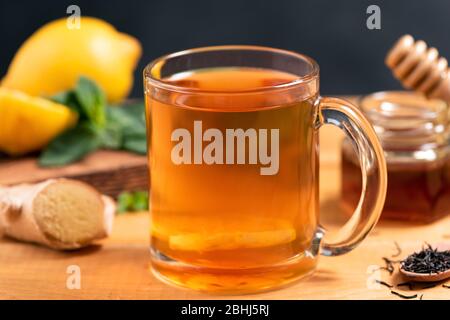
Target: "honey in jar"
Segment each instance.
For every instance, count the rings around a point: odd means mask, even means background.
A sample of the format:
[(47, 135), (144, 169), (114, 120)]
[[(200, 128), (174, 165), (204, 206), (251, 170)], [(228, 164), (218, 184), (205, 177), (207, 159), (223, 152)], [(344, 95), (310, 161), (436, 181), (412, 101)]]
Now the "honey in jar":
[[(363, 112), (373, 125), (382, 144), (387, 162), (388, 174), (388, 186), (386, 199), (381, 219), (409, 221), (426, 223), (434, 221), (450, 213), (450, 161), (448, 105), (444, 102), (439, 100), (429, 100), (420, 95), (407, 92), (380, 92), (361, 98), (359, 105)], [(352, 212), (358, 204), (362, 185), (360, 167), (350, 142), (344, 139), (342, 157), (342, 203), (345, 211)]]

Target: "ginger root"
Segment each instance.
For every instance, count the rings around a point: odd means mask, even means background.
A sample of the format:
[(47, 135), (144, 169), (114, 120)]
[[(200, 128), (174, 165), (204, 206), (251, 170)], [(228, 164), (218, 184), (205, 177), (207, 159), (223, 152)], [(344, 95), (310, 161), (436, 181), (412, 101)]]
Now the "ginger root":
[(27, 184), (8, 187), (0, 187), (0, 233), (18, 240), (36, 243), (47, 246), (51, 248), (64, 250), (77, 249), (89, 245), (95, 240), (107, 237), (111, 232), (115, 211), (115, 203), (111, 198), (102, 195), (90, 186), (82, 182), (66, 179), (56, 179), (34, 184)]

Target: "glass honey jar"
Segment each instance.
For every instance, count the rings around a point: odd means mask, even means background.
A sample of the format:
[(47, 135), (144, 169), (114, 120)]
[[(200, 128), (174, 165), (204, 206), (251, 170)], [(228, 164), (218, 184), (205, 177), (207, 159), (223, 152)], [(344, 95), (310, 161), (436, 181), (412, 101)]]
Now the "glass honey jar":
[[(428, 223), (450, 214), (450, 158), (449, 129), (449, 112), (448, 105), (440, 100), (430, 100), (414, 93), (393, 91), (376, 93), (360, 98), (359, 105), (362, 111), (372, 124), (382, 144), (387, 162), (388, 176), (388, 186), (386, 199), (381, 219), (409, 221)], [(345, 212), (352, 212), (358, 204), (362, 185), (361, 170), (352, 145), (348, 140), (344, 140), (342, 148), (342, 204)]]

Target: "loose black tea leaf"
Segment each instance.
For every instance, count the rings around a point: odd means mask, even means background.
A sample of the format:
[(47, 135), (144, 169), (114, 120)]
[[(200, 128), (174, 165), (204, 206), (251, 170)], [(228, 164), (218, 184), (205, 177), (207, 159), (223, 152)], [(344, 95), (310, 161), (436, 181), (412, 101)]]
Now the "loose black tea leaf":
[[(392, 275), (395, 270), (395, 265), (399, 263), (401, 264), (401, 268), (407, 271), (414, 272), (418, 272), (415, 270), (428, 270), (424, 273), (429, 273), (433, 269), (432, 273), (437, 273), (442, 272), (448, 269), (450, 264), (449, 259), (450, 251), (438, 251), (426, 243), (420, 252), (412, 254), (404, 260), (394, 260), (386, 257), (382, 257), (385, 265), (379, 269), (386, 270)], [(391, 289), (395, 287), (399, 288), (402, 287), (406, 287), (410, 290), (420, 290), (433, 288), (439, 285), (439, 282), (437, 282), (426, 284), (418, 283), (411, 281), (396, 284), (392, 285), (386, 282), (379, 280), (375, 280), (375, 282)], [(407, 295), (390, 289), (391, 295), (392, 294), (404, 299), (416, 299), (419, 294)], [(390, 257), (396, 257), (400, 255), (402, 251), (397, 242), (394, 242), (397, 249), (397, 253)], [(446, 288), (450, 288), (450, 285), (443, 284), (442, 287)], [(423, 294), (420, 294), (419, 299), (423, 300)], [(410, 267), (410, 270), (404, 269), (404, 266)]]
[(390, 274), (391, 276), (392, 274), (392, 273), (390, 269), (386, 267), (381, 267), (377, 270), (385, 270), (389, 272)]
[(391, 290), (391, 293), (400, 297), (404, 299), (414, 299), (418, 297), (418, 295), (417, 294), (408, 296), (409, 295), (404, 295), (398, 292)]
[(379, 280), (375, 280), (375, 282), (381, 285), (385, 286), (389, 288), (393, 288), (393, 286), (383, 281)]
[(401, 262), (402, 261), (396, 260), (392, 260), (386, 257), (382, 257), (385, 263), (385, 267), (380, 267), (380, 269), (388, 271), (391, 276), (395, 270), (394, 265)]
[(394, 267), (391, 261), (387, 258), (383, 257), (383, 261), (384, 260), (386, 265), (385, 268), (388, 272), (392, 275), (392, 274), (394, 271)]
[(397, 252), (397, 253), (391, 256), (393, 258), (397, 257), (401, 255), (402, 251), (398, 243), (395, 240), (394, 244), (396, 248)]
[(438, 251), (437, 249), (433, 249), (428, 243), (427, 246), (422, 251), (414, 253), (401, 262), (401, 268), (406, 271), (411, 272), (423, 274), (431, 274), (440, 273), (450, 269), (450, 250), (442, 251)]

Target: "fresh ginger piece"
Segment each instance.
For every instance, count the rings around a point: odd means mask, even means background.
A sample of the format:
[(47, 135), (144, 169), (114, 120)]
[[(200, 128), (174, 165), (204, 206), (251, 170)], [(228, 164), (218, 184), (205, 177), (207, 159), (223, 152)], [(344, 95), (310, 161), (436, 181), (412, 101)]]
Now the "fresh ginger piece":
[(9, 187), (0, 187), (0, 229), (5, 235), (18, 240), (37, 243), (56, 249), (77, 249), (89, 245), (95, 240), (107, 237), (111, 232), (115, 211), (115, 204), (111, 198), (103, 196), (90, 186), (82, 182), (64, 179), (57, 179), (31, 185), (21, 185)]

